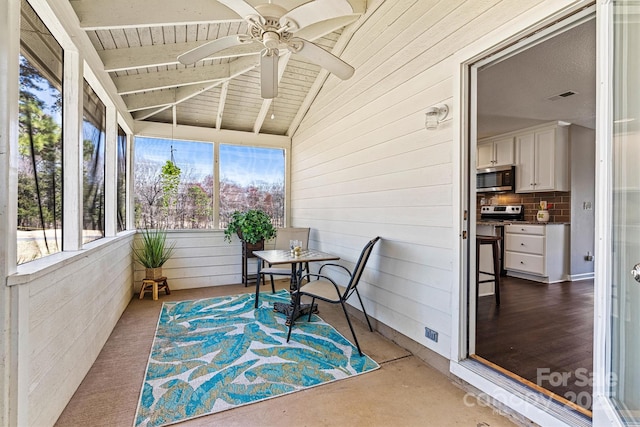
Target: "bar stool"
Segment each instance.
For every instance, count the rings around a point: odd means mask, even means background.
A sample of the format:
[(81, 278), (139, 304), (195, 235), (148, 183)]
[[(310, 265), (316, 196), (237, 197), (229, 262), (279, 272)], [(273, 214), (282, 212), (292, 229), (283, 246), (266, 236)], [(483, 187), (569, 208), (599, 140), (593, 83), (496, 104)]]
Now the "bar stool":
[(143, 299), (144, 295), (146, 291), (151, 290), (152, 294), (153, 300), (158, 300), (158, 291), (164, 289), (166, 294), (169, 295), (171, 294), (167, 281), (167, 277), (161, 277), (156, 279), (143, 279), (139, 297), (139, 299)]
[[(480, 283), (495, 282), (495, 295), (496, 305), (500, 305), (500, 270), (499, 247), (499, 242), (503, 239), (499, 236), (494, 236), (476, 235), (476, 300), (478, 296), (479, 286)], [(493, 267), (493, 273), (482, 271), (480, 271), (480, 249), (481, 245), (492, 245)], [(487, 275), (492, 276), (492, 278), (480, 281), (479, 278), (481, 273)]]

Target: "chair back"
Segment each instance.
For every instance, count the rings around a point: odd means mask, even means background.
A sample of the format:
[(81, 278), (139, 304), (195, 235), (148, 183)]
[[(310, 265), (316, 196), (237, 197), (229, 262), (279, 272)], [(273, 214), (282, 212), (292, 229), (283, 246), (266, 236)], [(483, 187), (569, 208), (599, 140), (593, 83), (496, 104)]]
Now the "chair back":
[(290, 240), (298, 240), (302, 241), (302, 249), (304, 250), (308, 249), (308, 244), (309, 238), (310, 228), (298, 228), (291, 227), (287, 228), (281, 228), (277, 229), (275, 244), (275, 250), (290, 250)]
[(355, 266), (351, 277), (348, 285), (343, 295), (343, 300), (348, 299), (351, 294), (355, 289), (358, 284), (360, 279), (362, 275), (366, 264), (372, 251), (374, 246), (381, 237), (376, 237), (365, 245)]

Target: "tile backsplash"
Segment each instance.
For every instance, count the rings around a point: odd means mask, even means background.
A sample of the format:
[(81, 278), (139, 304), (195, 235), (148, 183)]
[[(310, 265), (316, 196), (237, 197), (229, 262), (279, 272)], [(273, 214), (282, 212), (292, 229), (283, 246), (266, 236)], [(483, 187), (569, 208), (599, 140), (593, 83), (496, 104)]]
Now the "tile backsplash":
[(548, 209), (550, 216), (549, 222), (570, 222), (571, 212), (571, 192), (535, 192), (533, 193), (481, 193), (477, 194), (477, 219), (479, 219), (480, 212), (481, 200), (485, 198), (485, 204), (492, 204), (492, 198), (496, 198), (496, 204), (501, 205), (524, 205), (525, 217), (525, 221), (536, 221), (536, 215), (539, 208), (540, 201), (547, 201), (548, 204), (552, 204), (552, 207)]

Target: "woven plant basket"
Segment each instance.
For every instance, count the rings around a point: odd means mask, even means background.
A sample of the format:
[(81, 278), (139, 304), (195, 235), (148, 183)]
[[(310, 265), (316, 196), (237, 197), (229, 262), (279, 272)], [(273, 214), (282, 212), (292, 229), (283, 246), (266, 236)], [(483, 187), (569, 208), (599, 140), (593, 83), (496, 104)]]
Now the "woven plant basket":
[(162, 267), (157, 267), (159, 268), (146, 268), (146, 275), (145, 279), (153, 280), (158, 279), (163, 276), (162, 275)]

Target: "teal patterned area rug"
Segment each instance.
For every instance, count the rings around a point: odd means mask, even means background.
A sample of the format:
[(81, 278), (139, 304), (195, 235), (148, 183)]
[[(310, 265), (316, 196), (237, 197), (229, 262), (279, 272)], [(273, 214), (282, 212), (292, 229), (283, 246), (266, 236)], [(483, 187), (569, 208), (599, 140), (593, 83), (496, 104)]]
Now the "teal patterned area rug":
[(254, 309), (255, 296), (250, 294), (177, 302), (165, 302), (162, 308), (148, 364), (134, 423), (135, 426), (162, 426), (260, 401), (377, 369), (379, 365), (367, 356), (360, 357), (356, 348), (334, 328), (314, 314), (310, 323), (303, 318), (295, 324), (290, 343), (286, 342), (288, 328), (285, 324), (285, 316), (273, 311), (273, 303), (289, 301), (289, 293), (283, 289), (275, 294), (261, 293), (259, 309)]

